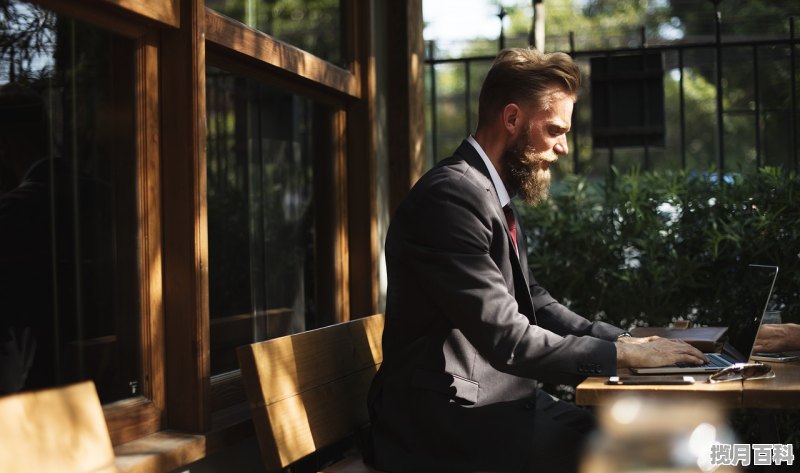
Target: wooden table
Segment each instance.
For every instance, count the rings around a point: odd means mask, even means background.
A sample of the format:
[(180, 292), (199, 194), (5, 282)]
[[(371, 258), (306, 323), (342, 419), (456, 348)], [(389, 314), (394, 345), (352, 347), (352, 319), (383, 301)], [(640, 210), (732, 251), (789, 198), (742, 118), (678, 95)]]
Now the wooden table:
[[(775, 378), (759, 380), (734, 381), (712, 384), (706, 382), (707, 375), (694, 375), (697, 382), (692, 385), (606, 385), (607, 378), (588, 378), (576, 388), (576, 404), (598, 407), (598, 417), (606, 438), (610, 438), (617, 442), (636, 442), (638, 437), (641, 445), (647, 445), (646, 449), (641, 448), (636, 451), (643, 452), (664, 447), (670, 434), (683, 429), (690, 433), (700, 422), (714, 425), (725, 424), (724, 418), (727, 410), (746, 408), (755, 414), (755, 427), (758, 432), (759, 443), (785, 444), (787, 437), (780, 434), (777, 416), (782, 414), (779, 409), (800, 409), (800, 361), (789, 363), (769, 363), (776, 374)], [(784, 471), (784, 465), (768, 467), (768, 471)], [(741, 471), (736, 467), (724, 467), (716, 471)], [(620, 376), (631, 374), (627, 370), (620, 370)], [(614, 402), (627, 396), (635, 396), (631, 399)], [(662, 451), (658, 457), (662, 460), (667, 457)], [(657, 402), (640, 404), (640, 400)], [(598, 469), (588, 469), (584, 471), (602, 471)], [(607, 467), (606, 472), (617, 471)], [(635, 413), (629, 418), (625, 417), (631, 412)], [(648, 464), (646, 458), (641, 464)], [(639, 410), (643, 405), (648, 408)]]
[[(788, 363), (770, 363), (777, 376), (771, 379), (757, 380), (735, 381), (713, 384), (705, 382), (707, 376), (699, 374), (694, 375), (698, 382), (692, 385), (606, 385), (607, 378), (589, 377), (576, 388), (576, 404), (590, 406), (606, 405), (621, 396), (635, 395), (647, 398), (710, 401), (719, 406), (730, 408), (743, 408), (795, 409), (800, 407), (800, 361)], [(626, 370), (620, 370), (620, 376), (631, 374)]]
[(753, 380), (745, 380), (743, 384), (743, 395), (741, 407), (750, 408), (789, 409), (800, 409), (800, 361), (786, 363), (764, 363), (770, 365), (776, 373), (776, 377), (771, 379)]

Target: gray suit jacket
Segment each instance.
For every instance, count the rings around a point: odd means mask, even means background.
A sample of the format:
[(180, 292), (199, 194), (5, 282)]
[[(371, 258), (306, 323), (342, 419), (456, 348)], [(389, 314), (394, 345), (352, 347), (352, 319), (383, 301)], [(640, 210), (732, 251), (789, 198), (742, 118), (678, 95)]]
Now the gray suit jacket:
[(365, 455), (376, 467), (388, 471), (516, 471), (525, 461), (533, 433), (537, 380), (555, 383), (577, 383), (588, 375), (613, 375), (616, 371), (616, 348), (612, 342), (623, 330), (601, 322), (592, 323), (558, 303), (528, 272), (524, 234), (518, 224), (519, 259), (515, 253), (504, 214), (486, 166), (474, 148), (465, 140), (453, 156), (439, 163), (414, 186), (393, 217), (387, 237), (386, 253), (389, 282), (383, 340), (384, 361), (371, 387), (368, 400), (373, 432)]

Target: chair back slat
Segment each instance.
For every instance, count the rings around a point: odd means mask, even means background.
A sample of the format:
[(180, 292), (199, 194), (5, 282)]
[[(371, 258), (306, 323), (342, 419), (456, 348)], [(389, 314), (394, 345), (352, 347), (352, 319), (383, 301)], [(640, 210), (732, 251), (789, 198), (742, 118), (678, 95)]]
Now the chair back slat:
[(383, 330), (383, 314), (372, 316), (289, 336), (282, 337), (241, 347), (237, 350), (244, 383), (263, 458), (268, 469), (278, 470), (323, 447), (354, 433), (368, 423), (366, 396), (373, 377), (382, 361), (381, 338)]
[(48, 473), (108, 473), (117, 472), (114, 453), (100, 402), (93, 382), (87, 381), (67, 386), (16, 394), (0, 397), (0, 470), (5, 473), (27, 473), (31, 472)]

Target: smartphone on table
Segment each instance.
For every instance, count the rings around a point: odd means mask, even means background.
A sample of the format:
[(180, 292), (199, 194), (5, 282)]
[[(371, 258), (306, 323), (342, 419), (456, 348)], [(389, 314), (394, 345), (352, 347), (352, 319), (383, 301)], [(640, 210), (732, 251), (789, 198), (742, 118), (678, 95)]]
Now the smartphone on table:
[(606, 384), (619, 385), (686, 385), (695, 383), (695, 378), (691, 376), (673, 375), (665, 375), (661, 376), (611, 376)]
[(774, 362), (788, 362), (793, 361), (800, 360), (800, 352), (794, 351), (792, 352), (768, 352), (770, 353), (760, 352), (754, 353), (751, 357), (751, 359), (759, 361)]

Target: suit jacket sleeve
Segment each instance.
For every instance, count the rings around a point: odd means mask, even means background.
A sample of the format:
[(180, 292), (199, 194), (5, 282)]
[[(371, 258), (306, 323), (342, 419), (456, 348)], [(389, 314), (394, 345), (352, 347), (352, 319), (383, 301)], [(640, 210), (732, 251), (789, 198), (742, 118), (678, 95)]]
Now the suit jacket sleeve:
[(529, 279), (531, 296), (536, 310), (536, 315), (539, 325), (562, 336), (570, 334), (581, 336), (590, 336), (610, 341), (614, 341), (624, 330), (610, 324), (601, 321), (591, 322), (567, 308), (551, 296), (531, 275)]
[[(507, 284), (508, 254), (505, 261), (498, 257), (498, 245), (505, 245), (504, 219), (491, 189), (483, 188), (462, 175), (435, 182), (425, 192), (413, 193), (403, 210), (395, 216), (396, 235), (387, 242), (387, 258), (404, 262), (403, 279), (413, 281), (414, 288), (425, 293), (423, 297), (437, 305), (436, 312), (443, 314), (453, 327), (461, 331), (467, 339), (496, 369), (516, 375), (555, 383), (576, 383), (589, 374), (607, 375), (616, 373), (616, 347), (612, 342), (580, 334), (582, 324), (571, 320), (578, 315), (568, 315), (567, 323), (556, 323), (551, 320), (559, 314), (555, 306), (545, 311), (548, 324), (554, 328), (575, 327), (562, 336), (541, 326), (532, 325), (527, 317), (520, 313), (518, 305)], [(393, 297), (414, 297), (414, 294), (393, 294)]]

